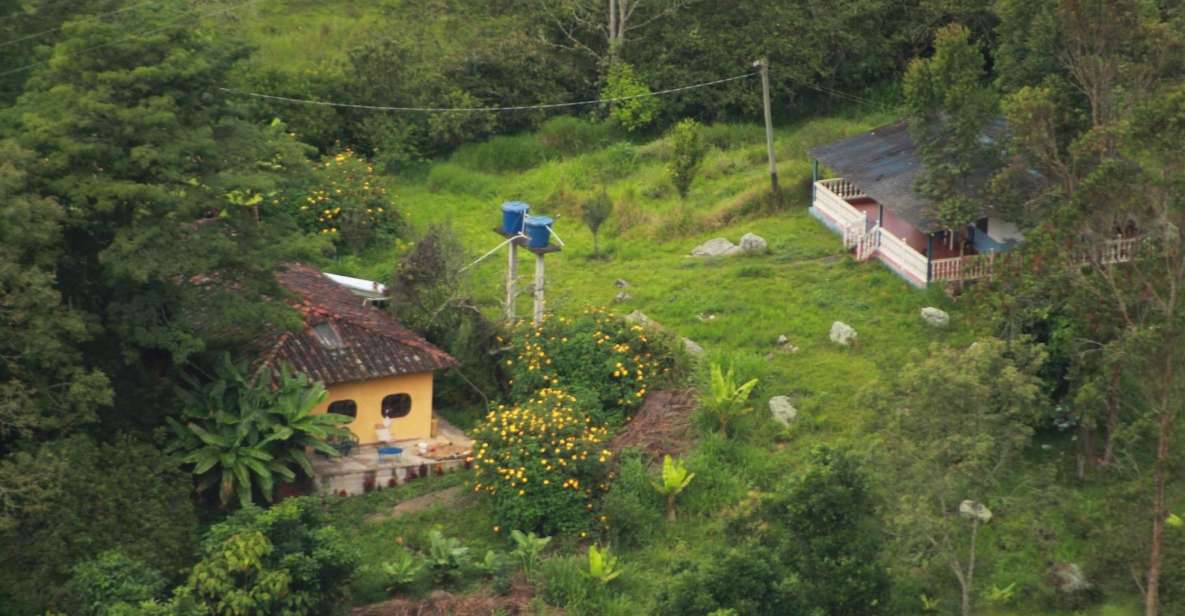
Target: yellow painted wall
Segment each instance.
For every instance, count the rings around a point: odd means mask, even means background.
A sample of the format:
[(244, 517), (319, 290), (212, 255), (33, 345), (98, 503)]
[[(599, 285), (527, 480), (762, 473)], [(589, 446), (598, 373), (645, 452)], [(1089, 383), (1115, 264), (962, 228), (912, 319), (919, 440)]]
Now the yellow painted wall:
[(392, 440), (422, 439), (430, 436), (432, 415), (433, 374), (428, 372), (368, 380), (340, 383), (329, 386), (325, 401), (315, 409), (313, 413), (324, 413), (332, 402), (340, 400), (353, 400), (357, 406), (357, 414), (353, 422), (346, 425), (358, 436), (360, 444), (370, 444), (378, 442), (375, 425), (381, 425), (384, 420), (381, 413), (381, 401), (386, 395), (404, 393), (410, 395), (412, 404), (410, 413), (406, 417), (392, 419), (390, 431)]

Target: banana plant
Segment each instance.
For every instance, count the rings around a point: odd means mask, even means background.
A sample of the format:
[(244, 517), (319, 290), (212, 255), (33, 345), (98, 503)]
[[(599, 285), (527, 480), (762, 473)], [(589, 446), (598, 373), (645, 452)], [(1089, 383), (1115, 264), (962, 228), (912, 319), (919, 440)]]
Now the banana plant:
[(709, 395), (703, 402), (706, 410), (716, 416), (721, 434), (727, 434), (729, 423), (750, 410), (748, 403), (749, 396), (759, 380), (754, 378), (737, 386), (734, 368), (730, 365), (726, 371), (718, 362), (712, 362), (710, 369)]
[(511, 539), (516, 545), (510, 554), (521, 562), (524, 573), (530, 575), (533, 571), (541, 553), (551, 541), (551, 537), (539, 537), (534, 532), (524, 533), (516, 529), (511, 531)]
[(670, 455), (665, 455), (661, 475), (661, 482), (653, 482), (654, 488), (666, 498), (668, 520), (673, 521), (677, 520), (676, 503), (676, 498), (690, 483), (694, 477), (695, 473), (689, 473), (682, 461), (673, 459)]
[(406, 550), (400, 550), (395, 553), (396, 559), (382, 563), (381, 568), (387, 579), (387, 591), (392, 594), (406, 589), (417, 580), (424, 566), (413, 554)]
[(180, 419), (169, 418), (168, 422), (175, 436), (169, 449), (179, 453), (183, 462), (192, 466), (192, 472), (198, 479), (198, 492), (205, 492), (217, 485), (219, 502), (225, 508), (236, 500), (242, 507), (250, 504), (257, 492), (267, 501), (272, 501), (276, 480), (294, 481), (298, 471), (310, 476), (314, 473), (305, 448), (333, 455), (338, 453), (327, 442), (349, 432), (340, 425), (350, 419), (336, 414), (313, 415), (312, 411), (325, 397), (324, 387), (284, 366), (280, 370), (262, 369), (252, 379), (247, 364), (236, 364), (223, 355), (211, 383), (191, 382), (181, 393), (184, 404)]
[(590, 545), (588, 552), (588, 565), (590, 577), (605, 586), (621, 574), (621, 570), (618, 566), (618, 562), (617, 557), (612, 554), (608, 546), (602, 549), (598, 549), (597, 545)]

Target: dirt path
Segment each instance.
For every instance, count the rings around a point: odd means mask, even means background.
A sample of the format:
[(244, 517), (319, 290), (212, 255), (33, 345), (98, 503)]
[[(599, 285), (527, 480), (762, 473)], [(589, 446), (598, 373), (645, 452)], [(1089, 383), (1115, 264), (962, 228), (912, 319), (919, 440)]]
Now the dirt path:
[(433, 492), (397, 503), (389, 512), (372, 515), (366, 518), (367, 522), (376, 523), (400, 516), (425, 510), (437, 505), (447, 505), (456, 504), (463, 495), (463, 486), (456, 486)]

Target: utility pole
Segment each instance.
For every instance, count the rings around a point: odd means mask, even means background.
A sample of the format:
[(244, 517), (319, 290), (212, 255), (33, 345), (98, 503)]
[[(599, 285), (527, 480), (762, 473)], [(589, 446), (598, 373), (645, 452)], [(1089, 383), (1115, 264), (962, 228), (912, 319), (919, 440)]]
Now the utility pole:
[(509, 252), (506, 286), (506, 291), (507, 295), (505, 307), (505, 317), (508, 324), (513, 326), (515, 321), (515, 304), (517, 296), (516, 282), (517, 280), (517, 242), (513, 240), (509, 242), (508, 254)]
[(766, 133), (771, 189), (775, 195), (779, 192), (775, 155), (769, 80), (769, 63), (767, 58), (763, 57), (753, 63), (753, 66), (759, 68), (762, 82), (765, 129)]
[(535, 327), (540, 327), (543, 321), (544, 313), (545, 270), (543, 253), (537, 253), (536, 257), (534, 291), (534, 310), (533, 319)]

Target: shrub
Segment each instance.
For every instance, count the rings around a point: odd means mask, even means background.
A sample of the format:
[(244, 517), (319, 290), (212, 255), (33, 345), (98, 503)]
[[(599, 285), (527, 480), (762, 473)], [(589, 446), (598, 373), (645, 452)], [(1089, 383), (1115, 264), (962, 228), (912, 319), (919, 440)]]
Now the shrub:
[(662, 507), (657, 494), (651, 484), (651, 476), (640, 456), (633, 454), (621, 457), (617, 477), (603, 499), (601, 511), (605, 521), (607, 536), (612, 543), (620, 547), (640, 546), (649, 542), (662, 521)]
[(206, 610), (216, 613), (252, 614), (256, 613), (331, 614), (339, 612), (346, 603), (346, 589), (357, 564), (357, 555), (349, 548), (335, 528), (329, 525), (317, 499), (293, 497), (265, 511), (251, 505), (239, 511), (225, 521), (213, 526), (203, 541), (203, 559), (192, 569), (187, 586), (191, 594)]
[(73, 575), (67, 585), (67, 591), (73, 603), (73, 613), (90, 616), (108, 616), (117, 604), (134, 605), (161, 597), (166, 587), (166, 581), (159, 571), (144, 563), (128, 557), (118, 550), (111, 550), (100, 554), (98, 558), (86, 561), (75, 566)]
[(574, 116), (557, 116), (543, 123), (537, 133), (538, 142), (550, 153), (562, 156), (569, 156), (603, 147), (612, 141), (613, 132), (610, 126)]
[(692, 119), (685, 119), (676, 124), (669, 133), (673, 146), (672, 157), (668, 167), (672, 182), (681, 198), (685, 200), (689, 192), (690, 187), (707, 151), (707, 146), (702, 133), (702, 126), (696, 121)]
[(314, 171), (318, 182), (300, 201), (297, 219), (305, 230), (330, 236), (334, 241), (356, 252), (364, 248), (381, 236), (393, 234), (400, 228), (401, 221), (381, 177), (369, 162), (348, 148), (335, 155), (323, 158)]
[(584, 402), (598, 424), (622, 424), (640, 404), (651, 387), (670, 375), (674, 362), (672, 346), (668, 340), (656, 340), (640, 325), (630, 323), (603, 308), (589, 308), (576, 317), (549, 318), (538, 328), (523, 323), (511, 338), (511, 358), (504, 363), (511, 376), (511, 392), (515, 399), (525, 399), (541, 388), (558, 387), (568, 390)]
[(25, 487), (19, 506), (0, 526), (0, 602), (16, 613), (42, 613), (53, 601), (75, 566), (113, 548), (162, 572), (175, 572), (191, 562), (197, 542), (198, 520), (191, 497), (192, 477), (176, 460), (150, 443), (123, 436), (103, 445), (82, 436), (49, 442), (33, 452), (12, 454), (0, 463), (0, 485)]
[(608, 72), (605, 86), (602, 90), (601, 97), (606, 99), (623, 98), (629, 99), (610, 103), (609, 119), (629, 132), (644, 128), (654, 123), (661, 104), (658, 98), (650, 96), (650, 89), (636, 74), (632, 65), (622, 61), (613, 62)]
[(767, 546), (746, 542), (746, 544), (718, 552), (703, 565), (685, 565), (660, 592), (655, 613), (660, 616), (705, 616), (732, 608), (737, 613), (757, 616), (813, 613), (802, 609), (795, 578), (785, 576), (777, 566), (775, 557)]
[(607, 429), (593, 425), (588, 416), (574, 408), (576, 398), (558, 389), (541, 389), (533, 398), (522, 404), (511, 407), (500, 406), (490, 413), (474, 433), (475, 490), (489, 496), (493, 501), (495, 519), (501, 527), (545, 534), (584, 532), (591, 526), (593, 508), (601, 493), (607, 489), (609, 450), (604, 447), (608, 437)]

